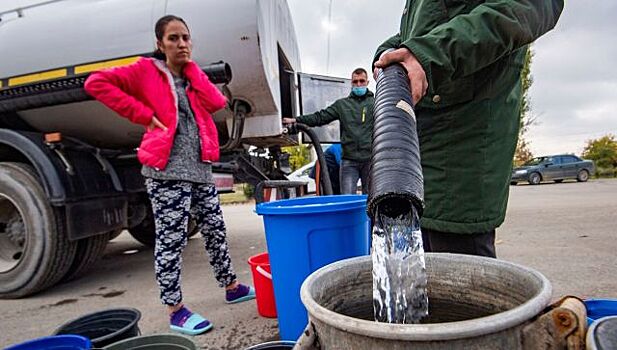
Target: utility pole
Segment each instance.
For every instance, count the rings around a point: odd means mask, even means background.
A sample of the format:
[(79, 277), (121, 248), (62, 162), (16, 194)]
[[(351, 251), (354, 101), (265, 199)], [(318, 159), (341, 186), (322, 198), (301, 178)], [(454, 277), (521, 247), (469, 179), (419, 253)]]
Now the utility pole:
[(330, 64), (330, 44), (331, 40), (332, 24), (332, 8), (333, 0), (330, 0), (329, 3), (328, 25), (327, 34), (327, 74), (329, 74)]

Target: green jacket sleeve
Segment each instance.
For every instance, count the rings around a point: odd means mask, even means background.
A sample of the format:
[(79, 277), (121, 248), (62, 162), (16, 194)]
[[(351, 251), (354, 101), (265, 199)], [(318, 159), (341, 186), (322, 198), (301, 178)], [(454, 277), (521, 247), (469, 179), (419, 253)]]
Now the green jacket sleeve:
[(389, 49), (396, 49), (400, 47), (401, 41), (400, 36), (401, 35), (397, 34), (388, 39), (378, 47), (374, 57), (372, 66), (372, 70), (374, 70), (374, 64), (379, 58), (383, 52)]
[(530, 43), (554, 27), (563, 9), (564, 0), (489, 0), (475, 8), (469, 13), (456, 16), (449, 21), (436, 27), (425, 35), (410, 38), (400, 44), (408, 48), (418, 59), (425, 70), (430, 84), (441, 79), (454, 79), (472, 74), (493, 63), (499, 59)]
[(312, 114), (303, 115), (295, 118), (297, 122), (305, 124), (311, 127), (324, 125), (329, 123), (335, 120), (339, 119), (340, 114), (337, 105), (338, 107), (337, 101), (328, 107)]

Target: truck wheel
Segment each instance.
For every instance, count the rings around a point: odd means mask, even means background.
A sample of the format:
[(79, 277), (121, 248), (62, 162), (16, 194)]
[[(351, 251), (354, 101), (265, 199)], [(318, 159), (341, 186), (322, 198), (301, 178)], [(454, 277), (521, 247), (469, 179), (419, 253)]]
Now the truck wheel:
[(103, 254), (111, 235), (116, 231), (102, 234), (81, 239), (77, 241), (77, 247), (75, 255), (71, 265), (66, 274), (62, 279), (62, 281), (70, 281), (83, 276), (98, 260)]
[[(141, 223), (129, 229), (131, 236), (141, 243), (149, 247), (154, 247), (155, 243), (155, 228), (153, 215), (150, 206), (148, 206), (148, 210), (146, 216)], [(189, 222), (188, 233), (189, 231), (188, 237), (191, 238), (199, 232), (193, 219), (190, 219)]]
[(0, 298), (19, 298), (38, 292), (58, 282), (67, 273), (75, 254), (76, 244), (69, 241), (65, 229), (62, 209), (51, 207), (32, 167), (19, 163), (1, 162), (0, 167)]
[(155, 226), (152, 212), (150, 207), (148, 206), (146, 217), (138, 224), (128, 229), (131, 236), (139, 242), (149, 247), (153, 247), (155, 240)]
[(584, 182), (588, 181), (589, 177), (589, 173), (588, 171), (583, 169), (584, 170), (580, 170), (577, 175), (577, 181), (580, 182)]
[(541, 181), (541, 177), (539, 173), (535, 172), (534, 172), (529, 175), (528, 180), (529, 184), (534, 185), (538, 185)]

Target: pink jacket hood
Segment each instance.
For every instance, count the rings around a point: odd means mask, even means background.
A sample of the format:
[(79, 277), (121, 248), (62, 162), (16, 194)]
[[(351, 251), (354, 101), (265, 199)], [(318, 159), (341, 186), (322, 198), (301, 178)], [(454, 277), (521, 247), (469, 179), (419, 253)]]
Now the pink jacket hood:
[[(176, 91), (171, 74), (162, 61), (152, 58), (142, 58), (130, 65), (102, 70), (91, 74), (85, 82), (85, 90), (92, 96), (117, 113), (133, 122), (146, 126), (150, 124), (154, 115), (169, 129), (167, 131), (157, 128), (144, 134), (138, 152), (138, 158), (141, 163), (158, 169), (164, 169), (168, 162), (174, 140), (178, 116)], [(219, 157), (218, 133), (211, 114), (225, 107), (226, 99), (200, 68), (192, 61), (185, 65), (183, 72), (188, 82), (187, 95), (198, 125), (201, 144), (202, 161), (217, 161)]]

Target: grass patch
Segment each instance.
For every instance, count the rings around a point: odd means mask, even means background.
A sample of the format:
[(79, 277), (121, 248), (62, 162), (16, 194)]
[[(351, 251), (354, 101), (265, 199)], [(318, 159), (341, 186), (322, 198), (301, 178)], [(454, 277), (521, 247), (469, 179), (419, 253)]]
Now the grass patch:
[(220, 201), (222, 205), (229, 204), (245, 203), (253, 200), (245, 195), (244, 188), (243, 184), (234, 184), (234, 191), (236, 192), (230, 193), (220, 194)]

